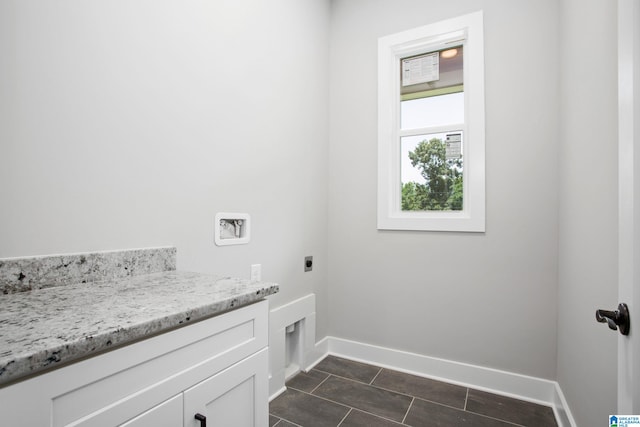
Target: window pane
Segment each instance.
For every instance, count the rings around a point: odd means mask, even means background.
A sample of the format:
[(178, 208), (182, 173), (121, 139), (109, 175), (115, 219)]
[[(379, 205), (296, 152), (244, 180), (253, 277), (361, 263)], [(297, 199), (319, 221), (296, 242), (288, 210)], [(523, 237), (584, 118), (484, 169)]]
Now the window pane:
[(463, 135), (462, 131), (420, 135), (401, 138), (401, 211), (454, 211), (463, 209)]
[(455, 124), (464, 123), (464, 92), (460, 92), (450, 94), (403, 101), (401, 103), (401, 129), (412, 129)]

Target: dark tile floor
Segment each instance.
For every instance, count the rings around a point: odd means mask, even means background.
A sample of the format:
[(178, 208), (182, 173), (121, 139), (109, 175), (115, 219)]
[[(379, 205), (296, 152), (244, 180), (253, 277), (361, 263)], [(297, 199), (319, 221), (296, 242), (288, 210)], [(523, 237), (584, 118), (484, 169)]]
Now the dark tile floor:
[(454, 427), (461, 426), (498, 427), (502, 426), (557, 427), (552, 408), (544, 406), (378, 367), (332, 356), (328, 356), (307, 373), (300, 373), (287, 383), (287, 390), (270, 403), (270, 427), (356, 427), (441, 426)]

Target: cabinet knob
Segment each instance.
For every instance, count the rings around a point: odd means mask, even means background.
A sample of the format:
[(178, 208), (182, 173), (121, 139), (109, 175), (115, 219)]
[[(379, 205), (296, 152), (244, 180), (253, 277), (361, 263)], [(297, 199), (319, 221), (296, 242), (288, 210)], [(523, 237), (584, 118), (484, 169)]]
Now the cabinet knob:
[(200, 427), (206, 427), (206, 416), (203, 415), (199, 413), (198, 413), (196, 414), (195, 414), (194, 418), (200, 422)]

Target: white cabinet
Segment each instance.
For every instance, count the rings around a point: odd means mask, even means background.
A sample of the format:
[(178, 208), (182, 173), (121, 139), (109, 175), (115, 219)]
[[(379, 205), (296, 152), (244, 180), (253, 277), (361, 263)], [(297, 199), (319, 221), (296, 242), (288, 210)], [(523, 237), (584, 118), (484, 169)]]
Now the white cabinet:
[(116, 426), (137, 427), (200, 427), (200, 422), (193, 417), (198, 413), (206, 417), (207, 426), (267, 427), (268, 423), (268, 361), (267, 336), (268, 301), (261, 301), (251, 305), (162, 334), (70, 365), (0, 389), (1, 425), (23, 426), (80, 427), (112, 427)]

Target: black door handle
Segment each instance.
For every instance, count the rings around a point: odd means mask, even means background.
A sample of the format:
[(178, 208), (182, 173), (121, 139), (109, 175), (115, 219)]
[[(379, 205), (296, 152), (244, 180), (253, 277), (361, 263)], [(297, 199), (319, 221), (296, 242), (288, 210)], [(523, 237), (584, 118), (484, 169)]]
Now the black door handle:
[(194, 418), (200, 422), (200, 427), (206, 427), (206, 416), (203, 415), (199, 413), (198, 413), (196, 414), (195, 414)]
[(628, 335), (630, 328), (630, 320), (628, 308), (625, 303), (620, 303), (618, 306), (618, 310), (614, 311), (603, 310), (601, 309), (596, 310), (596, 320), (601, 323), (607, 323), (610, 329), (615, 330), (619, 330), (622, 335)]

